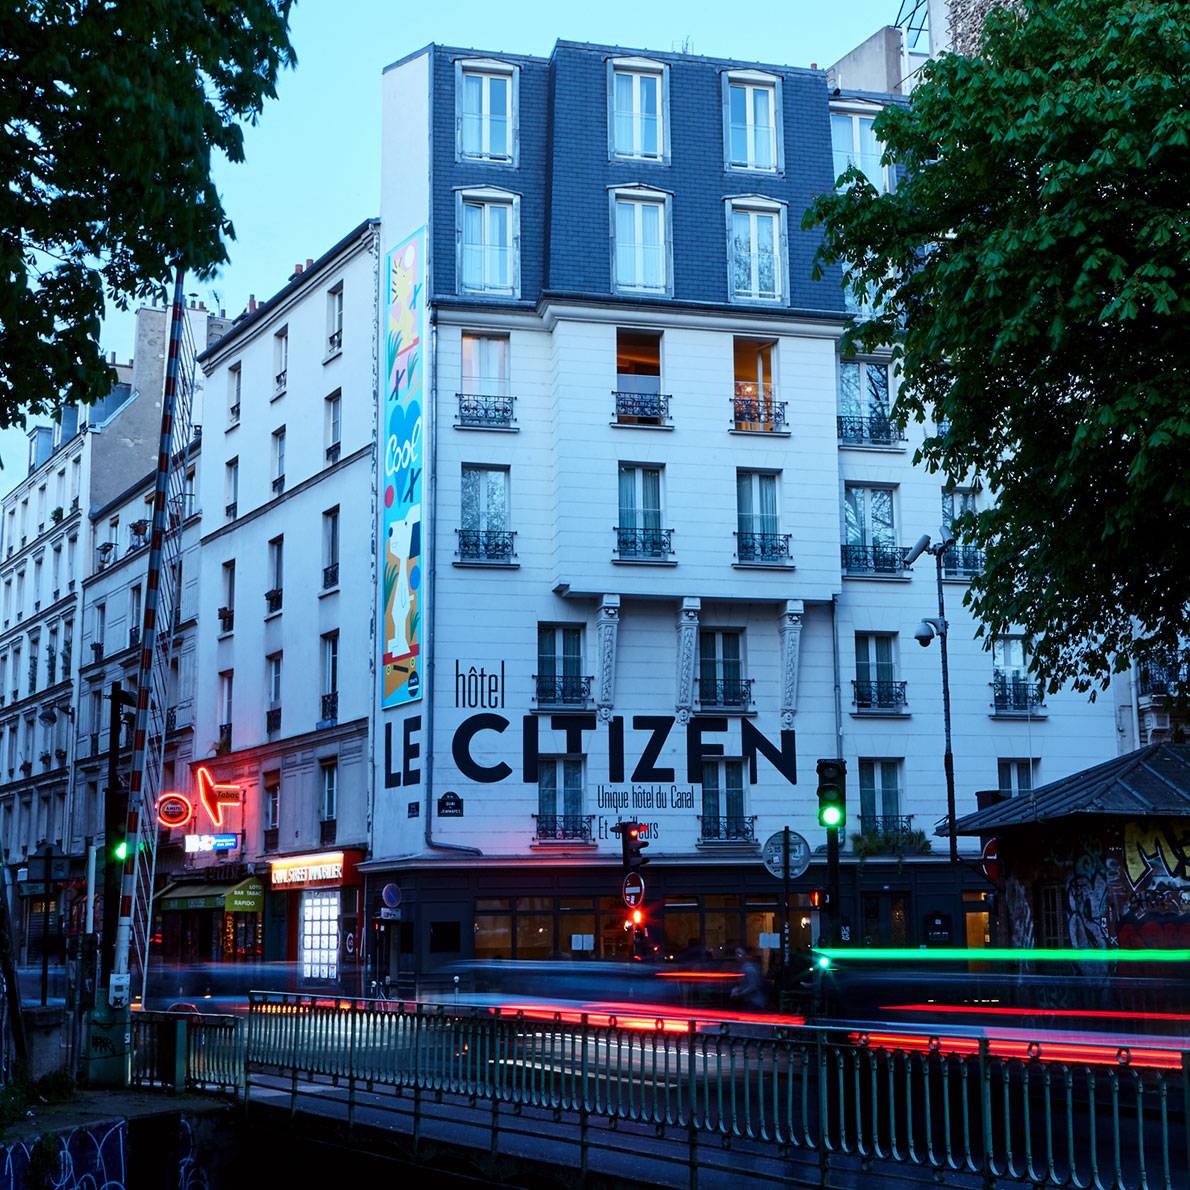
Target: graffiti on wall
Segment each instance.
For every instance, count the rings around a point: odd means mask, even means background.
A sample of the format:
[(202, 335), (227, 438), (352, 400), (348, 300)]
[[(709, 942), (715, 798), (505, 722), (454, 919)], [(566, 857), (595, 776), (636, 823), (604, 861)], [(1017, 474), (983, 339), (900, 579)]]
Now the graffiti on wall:
[(1171, 819), (1129, 820), (1122, 833), (1122, 880), (1127, 898), (1121, 909), (1118, 933), (1120, 947), (1190, 948), (1190, 823)]
[(383, 707), (397, 707), (420, 699), (422, 690), (421, 628), (426, 616), (425, 589), (421, 581), (423, 436), (426, 295), (425, 228), (419, 229), (388, 254), (386, 269), (385, 353), (383, 418), (382, 563), (384, 579), (382, 611)]
[[(108, 1190), (122, 1190), (126, 1183), (127, 1122), (121, 1121), (92, 1129), (83, 1126), (51, 1138), (56, 1149), (49, 1160), (55, 1171), (43, 1170), (56, 1190), (92, 1190), (95, 1186)], [(0, 1190), (19, 1190), (33, 1181), (31, 1167), (45, 1166), (47, 1162), (43, 1141), (17, 1141), (5, 1146), (0, 1174)]]

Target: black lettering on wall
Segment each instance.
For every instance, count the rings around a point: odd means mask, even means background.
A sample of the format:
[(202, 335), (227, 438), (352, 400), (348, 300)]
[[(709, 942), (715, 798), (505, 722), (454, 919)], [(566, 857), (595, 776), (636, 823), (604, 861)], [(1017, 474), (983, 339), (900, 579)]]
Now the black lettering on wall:
[(421, 719), (419, 715), (406, 718), (403, 725), (403, 768), (402, 781), (405, 786), (416, 785), (420, 780), (420, 769), (412, 767), (412, 762), (420, 756), (420, 744), (413, 741), (411, 737), (414, 732), (420, 732), (421, 726)]
[(704, 758), (724, 755), (724, 746), (719, 743), (704, 742), (702, 736), (704, 732), (718, 732), (725, 733), (728, 729), (728, 721), (726, 717), (710, 717), (696, 716), (691, 718), (687, 726), (687, 781), (696, 784), (702, 784), (702, 767)]
[(620, 716), (613, 716), (609, 723), (609, 781), (615, 783), (622, 782), (624, 778), (624, 718)]
[(452, 755), (458, 769), (465, 777), (478, 783), (495, 783), (503, 780), (512, 774), (511, 768), (503, 762), (493, 766), (480, 765), (471, 755), (470, 746), (475, 735), (481, 731), (490, 730), (502, 733), (508, 728), (510, 722), (503, 716), (491, 713), (484, 713), (468, 717), (456, 729), (452, 742)]
[(565, 752), (572, 756), (583, 755), (585, 751), (583, 745), (582, 734), (583, 730), (592, 731), (596, 728), (596, 719), (594, 715), (572, 715), (568, 716), (551, 716), (551, 730), (556, 731), (565, 731)]
[(741, 735), (742, 755), (749, 765), (749, 779), (754, 785), (757, 781), (757, 754), (763, 754), (790, 784), (797, 784), (795, 732), (791, 730), (782, 730), (780, 734), (781, 742), (780, 751), (746, 718), (741, 723)]
[(399, 788), (402, 783), (401, 772), (393, 767), (393, 724), (391, 720), (387, 720), (384, 725), (384, 757), (385, 765), (384, 784), (386, 789)]
[(633, 772), (631, 780), (638, 783), (657, 782), (672, 782), (676, 776), (673, 768), (655, 768), (655, 763), (659, 756), (674, 722), (674, 716), (633, 716), (632, 726), (636, 730), (648, 730), (652, 733)]
[(538, 718), (534, 715), (525, 715), (523, 719), (523, 737), (522, 741), (523, 759), (523, 779), (526, 784), (536, 784), (539, 779), (538, 759), (539, 755)]

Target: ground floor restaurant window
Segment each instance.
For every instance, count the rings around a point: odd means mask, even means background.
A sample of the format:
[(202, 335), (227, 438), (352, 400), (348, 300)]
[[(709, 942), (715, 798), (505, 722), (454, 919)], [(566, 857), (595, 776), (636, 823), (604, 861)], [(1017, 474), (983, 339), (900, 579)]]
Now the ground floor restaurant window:
[(302, 893), (301, 912), (300, 953), (302, 979), (333, 980), (338, 978), (340, 891), (336, 890), (309, 890)]

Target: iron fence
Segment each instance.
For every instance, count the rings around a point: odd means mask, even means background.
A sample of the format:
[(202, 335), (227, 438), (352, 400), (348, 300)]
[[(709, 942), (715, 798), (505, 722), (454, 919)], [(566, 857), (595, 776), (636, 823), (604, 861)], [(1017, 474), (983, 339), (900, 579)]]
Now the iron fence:
[(461, 559), (469, 561), (508, 562), (514, 555), (515, 532), (498, 530), (458, 529), (458, 554)]
[(790, 544), (791, 534), (736, 532), (738, 561), (751, 563), (768, 562), (787, 563), (790, 559)]
[(700, 819), (700, 841), (749, 842), (756, 842), (755, 825), (757, 816), (712, 816), (702, 815)]
[(616, 421), (625, 424), (639, 424), (659, 426), (668, 424), (670, 396), (666, 394), (623, 391), (614, 391)]
[(190, 1013), (141, 1011), (132, 1014), (132, 1044), (131, 1083), (136, 1086), (158, 1086), (177, 1093), (191, 1089), (239, 1090), (244, 1086), (247, 1028), (244, 1020), (237, 1017)]
[(1041, 684), (1033, 681), (998, 675), (994, 676), (993, 685), (994, 712), (1005, 714), (1036, 712), (1044, 705), (1044, 690)]
[(848, 574), (864, 574), (901, 575), (905, 569), (906, 547), (891, 545), (877, 545), (867, 546), (847, 544), (841, 547), (843, 567)]
[(900, 710), (905, 703), (907, 682), (903, 680), (853, 680), (853, 698), (858, 710)]
[(534, 675), (533, 680), (535, 684), (537, 702), (541, 705), (570, 705), (585, 706), (589, 698), (593, 679), (589, 676), (553, 675)]
[(616, 549), (620, 559), (649, 560), (666, 560), (672, 551), (672, 529), (659, 529), (637, 528), (619, 526), (615, 529), (617, 540)]
[(593, 815), (551, 815), (535, 814), (534, 818), (536, 823), (535, 836), (538, 840), (575, 840), (590, 842), (593, 836)]
[(458, 424), (462, 426), (496, 428), (511, 428), (513, 423), (513, 413), (514, 397), (507, 395), (492, 395), (459, 393), (457, 397), (458, 401)]
[(898, 445), (906, 440), (904, 433), (887, 417), (837, 416), (838, 441), (846, 445), (868, 445), (889, 446)]

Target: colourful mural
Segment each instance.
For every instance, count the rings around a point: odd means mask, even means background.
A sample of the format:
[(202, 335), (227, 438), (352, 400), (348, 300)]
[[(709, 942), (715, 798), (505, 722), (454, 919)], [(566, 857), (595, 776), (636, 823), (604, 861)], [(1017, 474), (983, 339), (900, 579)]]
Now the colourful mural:
[(425, 589), (421, 581), (424, 376), (426, 301), (425, 227), (412, 234), (389, 254), (386, 267), (385, 356), (383, 423), (382, 562), (384, 579), (382, 608), (383, 707), (397, 707), (420, 699), (422, 691), (421, 631), (426, 611)]

